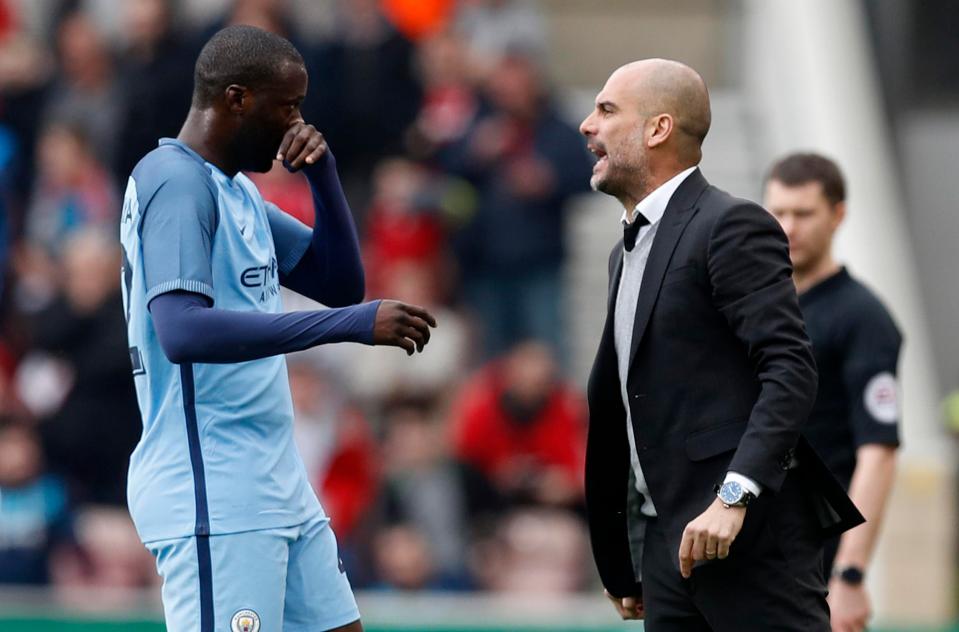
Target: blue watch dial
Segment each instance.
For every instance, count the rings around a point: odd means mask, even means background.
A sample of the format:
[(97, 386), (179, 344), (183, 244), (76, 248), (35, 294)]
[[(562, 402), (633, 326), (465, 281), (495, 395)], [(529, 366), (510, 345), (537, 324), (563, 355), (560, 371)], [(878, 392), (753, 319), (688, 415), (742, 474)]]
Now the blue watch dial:
[(741, 501), (743, 494), (743, 489), (740, 483), (733, 481), (728, 481), (722, 485), (719, 492), (719, 496), (722, 501), (727, 504), (735, 504)]

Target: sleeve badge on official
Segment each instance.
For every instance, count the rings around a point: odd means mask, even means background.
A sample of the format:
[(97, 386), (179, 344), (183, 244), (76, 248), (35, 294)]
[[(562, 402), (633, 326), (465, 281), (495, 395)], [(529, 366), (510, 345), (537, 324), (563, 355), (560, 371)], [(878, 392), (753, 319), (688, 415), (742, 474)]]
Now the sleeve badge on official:
[(873, 418), (880, 422), (890, 424), (896, 423), (899, 418), (898, 384), (894, 374), (887, 372), (882, 372), (870, 379), (866, 386), (864, 393), (864, 402), (866, 409)]

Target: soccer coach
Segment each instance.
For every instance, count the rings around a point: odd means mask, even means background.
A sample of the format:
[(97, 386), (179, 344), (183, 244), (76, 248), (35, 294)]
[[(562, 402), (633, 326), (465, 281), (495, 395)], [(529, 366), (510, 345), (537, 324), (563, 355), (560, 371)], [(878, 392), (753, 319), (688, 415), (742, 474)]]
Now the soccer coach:
[(623, 619), (645, 618), (648, 631), (830, 630), (829, 613), (821, 564), (823, 538), (861, 523), (860, 514), (799, 433), (816, 395), (816, 370), (792, 280), (787, 241), (776, 220), (757, 204), (732, 197), (710, 185), (697, 167), (711, 119), (708, 91), (702, 79), (693, 69), (674, 61), (651, 59), (629, 64), (613, 72), (580, 128), (597, 160), (591, 181), (593, 188), (616, 198), (623, 206), (624, 239), (610, 252), (608, 314), (588, 387), (590, 419), (586, 469), (586, 498), (593, 551), (604, 587)]

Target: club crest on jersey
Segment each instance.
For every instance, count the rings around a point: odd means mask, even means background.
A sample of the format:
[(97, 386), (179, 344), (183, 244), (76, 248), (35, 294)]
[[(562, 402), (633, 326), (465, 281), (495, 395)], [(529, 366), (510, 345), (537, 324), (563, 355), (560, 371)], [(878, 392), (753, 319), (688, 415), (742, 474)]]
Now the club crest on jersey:
[(256, 612), (250, 609), (243, 609), (234, 614), (231, 621), (231, 628), (232, 632), (259, 632), (260, 626), (260, 619)]

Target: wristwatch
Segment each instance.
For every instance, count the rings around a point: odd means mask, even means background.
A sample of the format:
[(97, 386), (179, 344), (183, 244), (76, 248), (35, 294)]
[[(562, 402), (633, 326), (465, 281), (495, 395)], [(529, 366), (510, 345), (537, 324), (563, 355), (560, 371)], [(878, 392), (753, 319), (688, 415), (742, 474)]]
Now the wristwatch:
[(728, 481), (716, 486), (715, 491), (718, 497), (723, 503), (726, 508), (735, 507), (746, 507), (750, 501), (756, 497), (748, 491), (737, 481)]
[(852, 565), (834, 568), (830, 575), (851, 586), (858, 586), (864, 581), (864, 571), (862, 568)]

